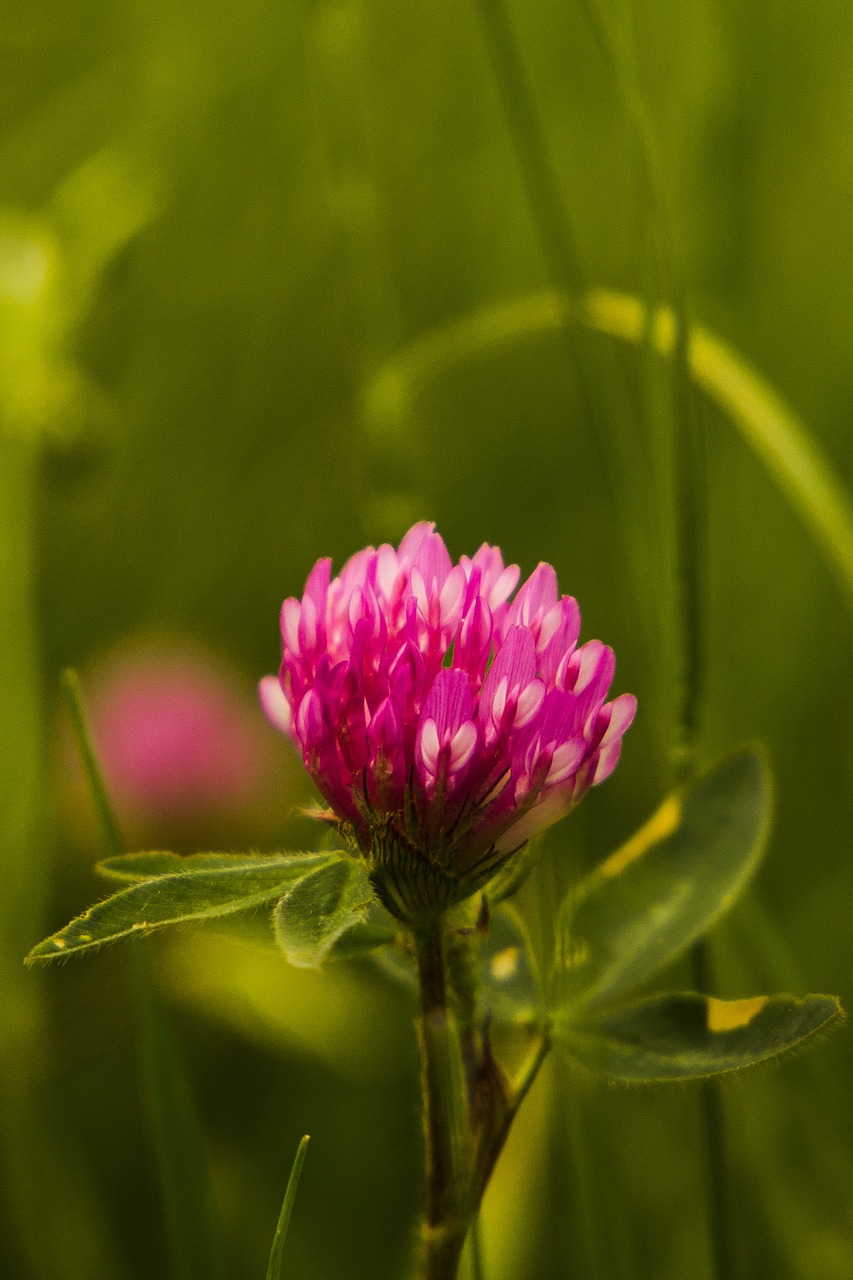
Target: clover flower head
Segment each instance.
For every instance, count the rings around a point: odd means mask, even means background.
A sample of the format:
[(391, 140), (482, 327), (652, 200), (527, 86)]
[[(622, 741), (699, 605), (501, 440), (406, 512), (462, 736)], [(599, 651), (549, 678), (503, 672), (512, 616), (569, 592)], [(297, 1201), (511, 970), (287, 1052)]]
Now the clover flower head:
[(279, 675), (262, 679), (259, 696), (268, 718), (293, 739), (317, 788), (366, 859), (380, 898), (402, 919), (441, 908), (468, 896), (485, 883), (528, 839), (574, 807), (590, 787), (609, 777), (619, 758), (622, 736), (634, 717), (637, 700), (628, 693), (606, 702), (615, 667), (613, 651), (596, 639), (579, 646), (580, 612), (574, 598), (560, 595), (555, 569), (542, 562), (517, 591), (519, 567), (505, 564), (500, 549), (486, 544), (454, 565), (433, 524), (418, 523), (396, 548), (388, 545), (360, 550), (333, 579), (330, 559), (319, 560), (309, 576), (302, 599), (287, 598), (280, 612), (283, 654)]

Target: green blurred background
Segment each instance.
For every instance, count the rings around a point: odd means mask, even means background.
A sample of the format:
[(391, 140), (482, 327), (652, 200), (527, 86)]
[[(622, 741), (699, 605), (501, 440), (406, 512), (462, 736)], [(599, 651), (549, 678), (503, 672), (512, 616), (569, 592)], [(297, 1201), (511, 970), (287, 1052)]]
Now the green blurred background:
[[(584, 609), (584, 633), (615, 645), (618, 689), (636, 692), (641, 707), (616, 775), (552, 836), (520, 903), (544, 941), (543, 904), (646, 817), (668, 784), (677, 676), (672, 629), (672, 525), (657, 457), (647, 360), (606, 337), (535, 335), (445, 361), (412, 403), (382, 400), (382, 372), (411, 342), (490, 306), (535, 295), (553, 281), (474, 1), (394, 4), (381, 0), (170, 0), (28, 0), (0, 23), (0, 791), (2, 1052), (0, 1274), (18, 1280), (261, 1277), (297, 1138), (313, 1135), (289, 1240), (287, 1275), (329, 1280), (404, 1276), (418, 1203), (420, 1148), (415, 1040), (406, 996), (369, 968), (296, 974), (249, 936), (209, 929), (112, 949), (42, 973), (21, 968), (28, 947), (98, 896), (96, 831), (58, 743), (59, 671), (74, 664), (90, 689), (105, 654), (142, 636), (202, 646), (236, 669), (245, 700), (278, 659), (277, 611), (322, 553), (341, 559), (364, 543), (397, 539), (415, 519), (435, 519), (455, 557), (489, 539), (527, 571), (548, 559)], [(843, 480), (852, 485), (853, 9), (841, 1), (599, 0), (625, 51), (631, 35), (690, 314), (723, 335), (795, 405)], [(852, 616), (807, 532), (729, 422), (706, 404), (710, 559), (703, 759), (750, 738), (766, 742), (778, 784), (775, 835), (756, 887), (713, 936), (716, 995), (786, 989), (836, 992), (851, 1005)], [(710, 1278), (698, 1096), (693, 1090), (619, 1090), (549, 1063), (523, 1113), (484, 1207), (486, 1280)], [(853, 1278), (853, 1094), (848, 1030), (791, 1060), (724, 1085), (738, 1276)], [(576, 247), (578, 281), (643, 294), (659, 223), (641, 173), (627, 100), (584, 3), (548, 0), (510, 12)], [(218, 1226), (197, 1225), (199, 1250), (175, 1268), (139, 1043), (146, 981), (134, 952), (146, 953), (203, 1133)], [(276, 785), (255, 814), (210, 813), (174, 838), (185, 847), (284, 847), (318, 838), (290, 812), (309, 792), (270, 730)]]

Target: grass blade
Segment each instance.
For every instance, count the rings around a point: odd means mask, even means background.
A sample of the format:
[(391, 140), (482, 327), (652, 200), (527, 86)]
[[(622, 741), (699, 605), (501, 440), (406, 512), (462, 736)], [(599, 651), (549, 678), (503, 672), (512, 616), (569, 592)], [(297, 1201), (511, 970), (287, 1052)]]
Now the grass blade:
[[(148, 955), (137, 953), (133, 955), (132, 972), (139, 1022), (137, 1041), (142, 1099), (156, 1160), (168, 1239), (172, 1280), (220, 1280), (223, 1274), (222, 1250), (206, 1149), (195, 1103), (177, 1045), (159, 999)], [(123, 845), (86, 716), (78, 673), (68, 668), (60, 678), (69, 706), (73, 732), (98, 816), (108, 869), (116, 878), (129, 880), (139, 890), (138, 876), (153, 867), (167, 871), (188, 865), (170, 854), (123, 855)], [(199, 860), (206, 868), (236, 861), (220, 855), (211, 861)]]
[(156, 1160), (168, 1238), (172, 1280), (220, 1280), (224, 1273), (218, 1221), (201, 1127), (178, 1046), (155, 987), (148, 954), (138, 950), (133, 953), (133, 973), (139, 1016), (138, 1047), (143, 1098)]
[(266, 1280), (281, 1280), (284, 1249), (290, 1221), (310, 1137), (305, 1134), (300, 1142), (294, 1159), (277, 1225), (269, 1260), (266, 1276)]
[(119, 857), (124, 851), (119, 827), (109, 797), (95, 749), (88, 721), (83, 704), (81, 682), (78, 672), (70, 667), (62, 672), (60, 682), (69, 708), (72, 730), (84, 770), (92, 795), (100, 827), (103, 845), (108, 857)]
[[(838, 584), (853, 620), (853, 504), (827, 459), (791, 407), (741, 355), (711, 331), (695, 325), (691, 329), (689, 360), (691, 375), (710, 400), (723, 410), (767, 469), (801, 519)], [(451, 323), (421, 335), (384, 364), (365, 389), (365, 407), (380, 432), (391, 430), (428, 388), (449, 370), (476, 356), (531, 341), (577, 323), (639, 347), (647, 330), (647, 309), (641, 300), (629, 294), (596, 289), (577, 302), (558, 290), (550, 289), (476, 310)], [(652, 329), (655, 348), (666, 358), (672, 353), (676, 333), (672, 313), (665, 307), (658, 309)]]

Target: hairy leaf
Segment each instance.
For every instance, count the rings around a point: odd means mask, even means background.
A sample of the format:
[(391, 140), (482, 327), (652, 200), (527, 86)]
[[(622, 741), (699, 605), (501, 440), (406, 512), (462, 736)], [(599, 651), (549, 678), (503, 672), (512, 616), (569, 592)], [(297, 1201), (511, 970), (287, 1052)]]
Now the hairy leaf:
[[(95, 870), (105, 878), (126, 883), (135, 883), (167, 875), (208, 870), (214, 871), (225, 870), (230, 866), (243, 867), (248, 863), (257, 864), (268, 859), (271, 855), (251, 854), (203, 853), (187, 855), (180, 855), (170, 852), (153, 851), (133, 853), (105, 859), (96, 864)], [(285, 857), (303, 856), (289, 854)]]
[[(140, 880), (89, 909), (58, 932), (34, 947), (27, 958), (28, 964), (94, 948), (104, 943), (135, 934), (140, 934), (174, 923), (215, 917), (250, 908), (280, 897), (289, 886), (328, 864), (337, 862), (341, 855), (333, 853), (311, 854), (287, 854), (270, 855), (194, 855), (177, 861), (179, 869)], [(124, 859), (110, 859), (111, 867), (121, 863)], [(164, 864), (158, 860), (149, 866)]]
[(354, 924), (336, 939), (329, 951), (327, 958), (337, 960), (356, 959), (395, 942), (400, 932), (400, 927), (389, 913), (377, 900), (370, 903), (365, 917)]
[(290, 962), (298, 967), (315, 967), (321, 964), (335, 943), (352, 928), (365, 922), (374, 895), (364, 864), (359, 860), (341, 853), (333, 861), (318, 867), (288, 889), (277, 906), (274, 915), (276, 937)]
[(783, 1053), (838, 1018), (843, 1013), (836, 997), (815, 994), (800, 998), (788, 995), (765, 996), (738, 1000), (723, 1000), (693, 993), (658, 995), (617, 1009), (577, 1020), (558, 1019), (554, 1027), (554, 1040), (587, 1068), (613, 1079), (636, 1083), (707, 1077), (743, 1069)]

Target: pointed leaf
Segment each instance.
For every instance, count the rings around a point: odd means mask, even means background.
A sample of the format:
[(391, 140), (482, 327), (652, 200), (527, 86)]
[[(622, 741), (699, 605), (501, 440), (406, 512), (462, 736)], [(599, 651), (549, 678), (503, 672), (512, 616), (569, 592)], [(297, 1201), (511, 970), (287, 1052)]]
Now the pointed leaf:
[(122, 937), (144, 933), (176, 922), (211, 918), (250, 908), (279, 897), (288, 886), (339, 858), (335, 853), (317, 854), (243, 855), (221, 855), (214, 869), (210, 864), (211, 855), (196, 855), (201, 860), (195, 864), (192, 857), (181, 859), (181, 870), (137, 882), (90, 908), (64, 928), (34, 947), (26, 960), (30, 963), (91, 949)]
[(763, 759), (751, 749), (729, 758), (681, 792), (673, 794), (641, 830), (588, 877), (564, 902), (559, 923), (559, 949), (555, 1004), (558, 1009), (571, 1004), (599, 1005), (634, 989), (682, 952), (730, 907), (760, 861), (770, 824), (770, 781)]
[(538, 968), (526, 926), (520, 914), (508, 903), (503, 903), (492, 912), (487, 936), (480, 942), (480, 964), (481, 978), (480, 997), (484, 1013), (498, 1023), (520, 1026), (540, 1025), (544, 1017), (544, 1005)]
[[(105, 878), (126, 883), (135, 883), (167, 875), (208, 870), (215, 871), (226, 870), (230, 867), (265, 864), (271, 855), (250, 854), (203, 853), (187, 855), (179, 855), (172, 852), (153, 851), (133, 853), (101, 860), (94, 869)], [(287, 854), (286, 857), (307, 856), (311, 855)]]
[(841, 1016), (842, 1010), (836, 997), (815, 994), (801, 998), (785, 995), (736, 1000), (722, 1000), (690, 992), (657, 996), (574, 1022), (566, 1018), (556, 1020), (553, 1039), (585, 1067), (613, 1079), (637, 1083), (707, 1077), (743, 1069), (783, 1053)]
[(333, 860), (311, 872), (285, 893), (275, 910), (274, 921), (276, 936), (290, 963), (298, 967), (315, 967), (321, 964), (333, 946), (348, 930), (366, 921), (373, 894), (366, 868), (362, 862), (345, 854), (337, 854)]

